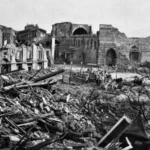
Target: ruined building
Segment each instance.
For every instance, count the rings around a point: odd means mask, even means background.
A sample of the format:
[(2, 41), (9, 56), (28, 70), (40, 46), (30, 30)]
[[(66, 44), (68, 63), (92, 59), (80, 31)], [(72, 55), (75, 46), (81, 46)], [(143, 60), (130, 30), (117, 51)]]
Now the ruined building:
[(73, 24), (69, 22), (64, 22), (62, 23), (58, 23), (53, 25), (52, 28), (52, 34), (54, 43), (52, 47), (52, 49), (54, 52), (54, 58), (56, 63), (60, 63), (64, 62), (68, 63), (72, 62), (75, 63), (79, 63), (83, 62), (85, 64), (90, 64), (88, 63), (103, 65), (107, 65), (111, 66), (113, 65), (120, 64), (141, 63), (145, 61), (149, 61), (150, 55), (150, 37), (142, 38), (131, 38), (127, 37), (124, 33), (121, 32), (116, 28), (111, 25), (100, 24), (99, 29), (96, 34), (92, 34), (92, 27), (88, 25), (84, 24)]
[(14, 31), (12, 28), (8, 28), (4, 26), (0, 26), (0, 61), (1, 67), (0, 71), (1, 73), (19, 69), (24, 68), (25, 70), (29, 70), (34, 69), (36, 70), (41, 68), (42, 67), (46, 68), (50, 66), (51, 61), (50, 63), (51, 45), (50, 47), (51, 35), (47, 34), (45, 30), (41, 29), (36, 25), (37, 26), (31, 25), (27, 25), (23, 31)]
[(84, 64), (97, 64), (102, 66), (105, 65), (111, 66), (119, 64), (135, 64), (144, 62), (149, 61), (150, 55), (150, 37), (142, 38), (136, 38), (128, 37), (123, 33), (116, 28), (111, 25), (100, 24), (99, 29), (96, 34), (93, 34), (91, 26), (86, 24), (75, 24), (67, 22), (52, 24), (52, 30), (51, 34), (47, 34), (46, 30), (42, 29), (37, 25), (27, 24), (23, 31), (16, 31), (10, 28), (4, 26), (0, 26), (0, 63), (1, 67), (0, 72), (4, 72), (14, 70), (21, 68), (24, 68), (25, 70), (45, 68), (49, 67), (51, 63), (65, 63), (63, 62), (69, 63), (80, 64), (81, 62)]
[(38, 25), (28, 24), (27, 24), (24, 29), (25, 30), (19, 31), (17, 33), (17, 38), (18, 42), (22, 43), (26, 45), (28, 45), (32, 44), (33, 41), (39, 41), (45, 37), (46, 35), (46, 30), (39, 28), (39, 27)]

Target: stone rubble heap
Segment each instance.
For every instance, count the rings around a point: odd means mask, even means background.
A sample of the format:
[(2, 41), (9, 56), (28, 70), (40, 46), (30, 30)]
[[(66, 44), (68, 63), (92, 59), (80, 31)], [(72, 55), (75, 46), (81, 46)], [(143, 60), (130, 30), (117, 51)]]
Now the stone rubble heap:
[[(48, 78), (42, 78), (49, 73), (49, 70), (45, 70), (36, 75), (36, 72), (23, 72), (18, 75), (17, 73), (10, 74), (11, 85), (12, 83), (16, 85), (9, 88), (5, 88), (10, 86), (10, 85), (5, 86), (0, 92), (0, 149), (22, 150), (57, 149), (84, 149), (90, 150), (94, 149), (101, 150), (123, 150), (124, 145), (120, 145), (124, 142), (120, 138), (127, 130), (120, 129), (120, 135), (112, 133), (109, 138), (113, 139), (117, 139), (117, 142), (111, 142), (105, 146), (99, 144), (99, 142), (112, 128), (124, 114), (133, 121), (138, 116), (139, 112), (144, 124), (144, 128), (150, 129), (149, 128), (148, 118), (150, 113), (148, 107), (149, 104), (144, 103), (137, 100), (135, 101), (137, 93), (149, 92), (142, 87), (134, 88), (130, 89), (130, 94), (120, 93), (125, 95), (130, 99), (122, 101), (116, 99), (118, 95), (102, 91), (88, 85), (76, 86), (67, 85), (50, 81), (49, 84), (42, 84), (47, 81)], [(149, 142), (148, 138), (145, 134), (145, 129), (142, 131), (142, 124), (139, 128), (145, 137), (141, 144), (137, 137), (138, 137), (134, 132), (134, 141), (137, 141), (140, 146), (145, 142)], [(32, 81), (37, 81), (37, 79), (41, 79), (40, 86)], [(120, 128), (124, 126), (128, 126), (128, 132), (130, 126), (122, 124)], [(28, 86), (24, 86), (24, 82), (26, 82)], [(23, 77), (19, 81), (19, 76)], [(135, 143), (133, 145), (137, 147)]]

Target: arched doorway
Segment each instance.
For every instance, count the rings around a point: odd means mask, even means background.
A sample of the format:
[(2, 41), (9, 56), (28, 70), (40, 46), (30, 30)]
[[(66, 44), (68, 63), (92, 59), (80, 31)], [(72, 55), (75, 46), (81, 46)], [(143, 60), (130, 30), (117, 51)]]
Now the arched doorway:
[(73, 33), (73, 35), (83, 35), (88, 34), (86, 30), (85, 29), (80, 27), (81, 28), (77, 28)]
[(116, 53), (114, 49), (111, 49), (107, 51), (106, 56), (106, 65), (109, 66), (115, 66), (116, 65), (117, 57)]
[(129, 54), (130, 62), (132, 63), (136, 63), (140, 62), (140, 53), (138, 47), (134, 46), (131, 48), (131, 50)]

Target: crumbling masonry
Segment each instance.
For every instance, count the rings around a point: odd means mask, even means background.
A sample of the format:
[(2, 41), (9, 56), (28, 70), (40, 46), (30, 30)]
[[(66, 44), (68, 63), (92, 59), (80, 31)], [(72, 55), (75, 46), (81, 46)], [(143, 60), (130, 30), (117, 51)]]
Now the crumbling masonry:
[(55, 39), (55, 61), (60, 63), (61, 62), (65, 62), (69, 63), (71, 62), (75, 63), (79, 63), (83, 62), (84, 64), (93, 63), (91, 64), (107, 65), (112, 66), (118, 64), (132, 64), (141, 63), (147, 61), (149, 61), (150, 55), (150, 37), (142, 38), (128, 38), (125, 34), (120, 32), (117, 28), (115, 28), (111, 25), (100, 24), (99, 29), (99, 30), (96, 35), (92, 33), (92, 27), (88, 25), (82, 24), (73, 24), (69, 22), (65, 22), (61, 23), (53, 24), (52, 29), (52, 34)]
[[(50, 66), (50, 56), (51, 52), (50, 45), (50, 36), (46, 34), (46, 31), (38, 28), (37, 26), (32, 25), (27, 25), (23, 31), (17, 32), (10, 28), (4, 27), (5, 26), (0, 26), (0, 57), (0, 62), (1, 67), (0, 72), (2, 73), (14, 70), (22, 69), (29, 70), (33, 69), (37, 70), (41, 68), (41, 67), (46, 68)], [(31, 28), (26, 28), (29, 26)], [(42, 37), (40, 36), (42, 33)]]
[(124, 33), (122, 33), (116, 28), (111, 25), (100, 24), (99, 29), (96, 34), (92, 34), (92, 27), (86, 24), (73, 24), (69, 22), (63, 22), (52, 25), (52, 29), (51, 34), (47, 34), (45, 30), (38, 27), (38, 25), (26, 25), (24, 30), (20, 31), (16, 31), (10, 28), (4, 26), (0, 26), (0, 63), (1, 67), (0, 72), (5, 72), (22, 68), (26, 70), (34, 69), (45, 68), (49, 67), (52, 63), (66, 63), (70, 64), (71, 62), (75, 64), (81, 64), (79, 63), (88, 64), (94, 64), (102, 66), (104, 65), (113, 66), (119, 64), (136, 64), (142, 63), (149, 60), (150, 56), (150, 37), (142, 38), (131, 38), (127, 37)]

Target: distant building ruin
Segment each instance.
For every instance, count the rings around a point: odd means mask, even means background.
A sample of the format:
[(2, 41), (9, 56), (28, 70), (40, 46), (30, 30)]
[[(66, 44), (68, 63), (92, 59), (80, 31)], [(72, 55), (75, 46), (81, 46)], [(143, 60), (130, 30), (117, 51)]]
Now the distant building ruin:
[(72, 62), (74, 63), (78, 63), (78, 64), (82, 62), (86, 64), (92, 63), (93, 64), (113, 66), (119, 64), (132, 64), (141, 63), (147, 61), (149, 61), (150, 55), (150, 37), (142, 38), (129, 38), (123, 33), (122, 33), (116, 28), (111, 25), (100, 24), (99, 29), (99, 31), (95, 34), (92, 33), (92, 27), (88, 25), (84, 24), (73, 24), (69, 22), (64, 22), (60, 23), (57, 23), (52, 26), (52, 35), (55, 40), (55, 42), (53, 46), (55, 52), (54, 53), (54, 58), (56, 63), (61, 63), (65, 62), (68, 63)]
[(33, 69), (37, 70), (41, 68), (41, 67), (46, 68), (50, 66), (51, 61), (50, 56), (51, 58), (51, 35), (47, 34), (45, 30), (41, 29), (38, 28), (38, 26), (30, 25), (29, 27), (29, 25), (25, 27), (25, 30), (17, 32), (10, 28), (4, 27), (5, 26), (0, 26), (0, 63), (1, 67), (0, 72), (2, 73), (6, 72), (23, 68), (26, 70), (30, 70)]
[(93, 34), (91, 26), (86, 24), (74, 24), (70, 22), (63, 22), (52, 25), (52, 29), (51, 34), (47, 34), (45, 29), (40, 29), (38, 25), (28, 24), (25, 26), (24, 30), (20, 31), (16, 31), (10, 28), (0, 25), (0, 63), (1, 67), (0, 72), (5, 72), (21, 68), (26, 69), (24, 70), (39, 69), (42, 67), (47, 68), (53, 63), (68, 63), (81, 64), (79, 63), (88, 64), (94, 64), (102, 66), (105, 65), (112, 66), (120, 64), (136, 64), (144, 62), (149, 61), (150, 55), (150, 37), (142, 38), (131, 38), (127, 37), (124, 33), (122, 33), (116, 28), (111, 25), (100, 24), (99, 29), (96, 34)]

